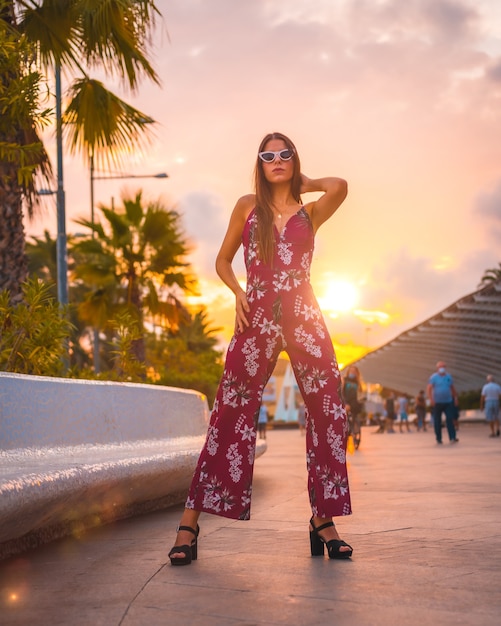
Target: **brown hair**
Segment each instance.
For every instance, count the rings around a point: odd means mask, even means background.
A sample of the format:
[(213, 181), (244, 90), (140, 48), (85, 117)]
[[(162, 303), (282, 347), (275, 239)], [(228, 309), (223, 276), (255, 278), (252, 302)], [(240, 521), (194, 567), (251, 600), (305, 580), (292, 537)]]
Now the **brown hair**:
[(362, 384), (360, 371), (359, 370), (357, 366), (353, 365), (349, 365), (346, 369), (346, 373), (345, 377), (349, 377), (348, 376), (352, 370), (356, 377), (357, 382), (360, 386)]
[[(273, 228), (273, 223), (274, 217), (272, 209), (272, 203), (271, 184), (266, 180), (261, 159), (257, 157), (254, 173), (256, 200), (257, 230), (257, 235), (258, 251), (260, 259), (265, 263), (271, 263), (273, 258), (275, 243), (275, 238)], [(264, 151), (266, 144), (271, 140), (282, 140), (288, 149), (292, 150), (294, 154), (292, 158), (294, 167), (291, 182), (291, 193), (294, 199), (301, 204), (300, 190), (301, 184), (301, 172), (299, 156), (293, 142), (286, 136), (278, 132), (274, 132), (266, 135), (261, 142), (259, 147), (258, 152)]]

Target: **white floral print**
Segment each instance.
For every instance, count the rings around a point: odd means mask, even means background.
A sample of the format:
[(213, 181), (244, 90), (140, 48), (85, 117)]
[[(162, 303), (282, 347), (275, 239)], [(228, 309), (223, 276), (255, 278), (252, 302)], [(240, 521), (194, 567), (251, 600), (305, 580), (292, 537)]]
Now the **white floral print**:
[(254, 302), (254, 300), (258, 300), (264, 297), (266, 292), (266, 287), (267, 283), (263, 280), (256, 276), (247, 286), (247, 298), (250, 303)]
[(238, 451), (238, 444), (234, 442), (229, 448), (227, 452), (226, 457), (230, 462), (229, 473), (232, 479), (235, 483), (239, 481), (243, 473), (240, 467), (242, 462), (242, 455)]
[(330, 395), (326, 394), (323, 400), (323, 407), (325, 415), (332, 415), (335, 420), (341, 419), (346, 420), (346, 412), (343, 404), (335, 402)]
[(295, 337), (296, 341), (304, 346), (307, 352), (318, 358), (322, 357), (322, 352), (320, 346), (316, 345), (315, 340), (312, 334), (305, 331), (302, 324), (295, 329)]
[(255, 376), (258, 370), (258, 364), (260, 349), (256, 347), (256, 338), (254, 337), (247, 340), (246, 341), (242, 349), (242, 352), (245, 356), (245, 367), (250, 376)]
[(218, 429), (211, 425), (210, 425), (208, 429), (207, 438), (207, 449), (208, 453), (212, 456), (216, 455), (219, 445), (217, 442)]
[(277, 343), (277, 337), (270, 339), (266, 339), (266, 348), (265, 353), (266, 357), (268, 360), (272, 358), (273, 354), (274, 354)]
[(278, 251), (278, 255), (284, 264), (289, 266), (292, 260), (292, 255), (291, 244), (283, 242), (280, 242), (277, 247)]
[(332, 454), (336, 460), (342, 463), (346, 462), (346, 456), (344, 443), (342, 435), (336, 433), (332, 424), (327, 428), (327, 441), (331, 448)]

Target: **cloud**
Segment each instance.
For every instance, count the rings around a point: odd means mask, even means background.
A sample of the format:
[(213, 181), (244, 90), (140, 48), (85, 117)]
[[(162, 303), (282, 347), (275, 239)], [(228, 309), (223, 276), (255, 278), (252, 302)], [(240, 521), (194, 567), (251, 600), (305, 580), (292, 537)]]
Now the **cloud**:
[(486, 72), (487, 78), (496, 84), (501, 83), (501, 58), (497, 58), (496, 60), (492, 62), (490, 66), (487, 67)]
[(214, 266), (215, 259), (221, 245), (229, 220), (229, 212), (220, 199), (210, 194), (202, 192), (191, 192), (181, 198), (179, 204), (179, 210), (182, 216), (182, 222), (185, 230), (189, 235), (190, 242), (195, 247), (190, 259), (197, 271), (209, 278), (217, 278)]
[(484, 192), (478, 196), (474, 209), (474, 213), (480, 217), (485, 225), (488, 238), (496, 246), (499, 251), (499, 243), (501, 240), (501, 179), (497, 184), (488, 192)]
[(429, 18), (428, 24), (432, 27), (434, 32), (440, 35), (448, 42), (462, 40), (469, 37), (472, 32), (476, 30), (479, 20), (479, 16), (478, 11), (466, 2), (460, 2), (453, 0), (428, 0), (425, 2), (418, 2), (417, 5), (423, 7), (423, 15)]
[(437, 264), (437, 257), (414, 256), (405, 247), (401, 247), (382, 258), (372, 270), (361, 292), (361, 308), (384, 310), (405, 327), (413, 320), (423, 320), (433, 315), (464, 295), (477, 289), (482, 275), (487, 268), (495, 265), (495, 252), (488, 250), (471, 252), (462, 259), (444, 259), (442, 265)]
[(488, 217), (501, 222), (501, 179), (491, 191), (482, 193), (478, 198), (476, 208), (476, 212), (481, 215)]

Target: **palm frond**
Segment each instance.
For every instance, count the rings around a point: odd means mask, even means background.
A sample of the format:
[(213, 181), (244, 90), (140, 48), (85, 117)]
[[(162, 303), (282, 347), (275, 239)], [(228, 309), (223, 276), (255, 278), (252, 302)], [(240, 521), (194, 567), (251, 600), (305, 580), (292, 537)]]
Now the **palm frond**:
[(81, 219), (74, 220), (76, 224), (83, 226), (89, 229), (96, 234), (96, 239), (101, 240), (105, 240), (107, 237), (102, 225), (98, 222), (85, 219), (81, 217)]
[(151, 34), (155, 24), (155, 16), (160, 14), (153, 2), (122, 0), (100, 0), (100, 2), (81, 2), (81, 16), (82, 40), (86, 42), (87, 61), (91, 66), (97, 65), (112, 74), (117, 72), (133, 90), (137, 89), (140, 77), (144, 74), (159, 85), (159, 78), (147, 58), (147, 48), (152, 40)]
[(132, 244), (132, 235), (129, 223), (126, 216), (101, 206), (100, 209), (112, 230), (112, 240), (117, 247), (126, 246)]
[(125, 156), (148, 145), (151, 139), (151, 129), (155, 121), (150, 117), (128, 104), (106, 88), (100, 81), (85, 77), (74, 81), (69, 90), (70, 102), (63, 116), (71, 152), (81, 152), (86, 160), (92, 155), (97, 168), (107, 168), (111, 166), (119, 166)]
[(490, 268), (486, 270), (483, 275), (479, 284), (479, 287), (482, 287), (494, 282), (501, 280), (501, 261), (498, 265), (498, 268)]
[(73, 0), (46, 0), (42, 3), (32, 4), (17, 2), (20, 7), (20, 15), (19, 28), (31, 42), (36, 42), (40, 63), (46, 70), (55, 66), (56, 62), (69, 69), (81, 68), (79, 61), (81, 55), (80, 44), (78, 37), (78, 3)]
[(137, 227), (140, 225), (144, 217), (144, 212), (142, 204), (142, 193), (140, 190), (133, 199), (123, 198), (123, 202), (126, 216), (130, 223)]

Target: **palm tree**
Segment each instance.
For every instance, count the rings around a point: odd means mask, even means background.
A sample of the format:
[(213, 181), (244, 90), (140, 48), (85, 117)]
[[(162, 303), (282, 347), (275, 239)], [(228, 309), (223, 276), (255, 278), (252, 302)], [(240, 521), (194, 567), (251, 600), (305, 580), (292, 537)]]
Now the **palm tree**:
[[(178, 327), (180, 320), (186, 312), (178, 296), (183, 292), (194, 292), (196, 282), (185, 259), (189, 251), (179, 224), (180, 216), (175, 210), (165, 208), (160, 201), (143, 204), (142, 192), (140, 191), (133, 197), (123, 196), (123, 209), (113, 210), (100, 205), (105, 224), (83, 220), (76, 221), (81, 225), (90, 228), (92, 233), (88, 238), (75, 242), (71, 250), (75, 265), (74, 278), (91, 288), (79, 309), (81, 317), (90, 325), (103, 330), (109, 330), (111, 321), (123, 310), (129, 311), (138, 322), (140, 331), (143, 331), (145, 314), (149, 314), (152, 324), (159, 321), (162, 326)], [(141, 338), (135, 345), (137, 358), (144, 363), (144, 342)]]
[[(31, 278), (36, 277), (43, 282), (51, 296), (56, 300), (57, 296), (57, 241), (51, 237), (49, 232), (45, 229), (43, 237), (33, 237), (26, 244), (26, 253), (28, 260), (28, 269)], [(78, 315), (77, 306), (84, 301), (88, 288), (80, 281), (73, 281), (69, 286), (69, 306), (67, 310), (67, 317), (71, 324), (69, 342), (69, 365), (82, 367), (91, 365), (90, 357), (85, 350), (85, 344), (93, 339), (89, 336), (89, 331)], [(75, 239), (69, 236), (68, 241), (69, 252), (68, 257), (68, 267), (71, 274), (74, 264), (71, 248)]]
[(8, 290), (11, 303), (19, 302), (23, 296), (21, 285), (28, 275), (27, 260), (24, 249), (25, 236), (23, 222), (23, 199), (30, 216), (37, 204), (38, 196), (34, 193), (37, 177), (48, 182), (51, 172), (48, 157), (38, 136), (39, 129), (47, 119), (48, 111), (39, 111), (38, 106), (41, 75), (33, 69), (34, 49), (26, 37), (20, 36), (14, 25), (14, 17), (10, 3), (0, 0), (0, 269), (0, 291)]
[(179, 325), (177, 330), (170, 329), (169, 336), (178, 338), (184, 341), (188, 350), (192, 351), (193, 353), (198, 354), (215, 349), (218, 343), (218, 338), (214, 335), (222, 329), (211, 327), (206, 309), (201, 309), (187, 319), (183, 319)]
[(493, 268), (485, 270), (484, 275), (483, 275), (479, 284), (479, 287), (485, 286), (494, 282), (501, 280), (501, 263), (499, 263), (499, 268)]
[(147, 334), (147, 351), (149, 364), (151, 365), (150, 376), (159, 384), (197, 390), (206, 395), (210, 406), (213, 404), (223, 369), (223, 352), (217, 347), (218, 339), (214, 335), (219, 329), (210, 327), (206, 311), (204, 307), (192, 315), (184, 315), (177, 328), (172, 327), (160, 333), (156, 332)]
[(32, 241), (26, 242), (26, 252), (28, 259), (28, 267), (30, 276), (36, 276), (45, 283), (52, 285), (48, 288), (55, 299), (57, 295), (57, 241), (51, 237), (49, 231), (45, 230), (43, 238), (36, 237), (32, 237)]
[[(31, 69), (34, 61), (49, 76), (57, 66), (65, 75), (74, 77), (68, 90), (68, 105), (63, 113), (67, 137), (72, 152), (79, 152), (98, 167), (102, 164), (120, 166), (125, 155), (142, 146), (148, 138), (153, 119), (125, 102), (90, 75), (90, 71), (97, 68), (107, 77), (119, 77), (124, 85), (133, 91), (137, 91), (141, 78), (146, 77), (159, 84), (158, 78), (147, 57), (156, 16), (161, 15), (152, 0), (8, 0), (0, 0), (1, 36), (5, 30), (13, 33), (30, 48), (31, 55), (2, 53), (0, 71), (4, 89), (25, 75), (36, 84), (33, 77), (41, 77)], [(23, 162), (19, 161), (0, 171), (0, 213), (0, 224), (5, 224), (5, 218), (10, 216), (9, 229), (17, 235), (8, 239), (7, 229), (0, 230), (0, 250), (9, 247), (9, 262), (3, 264), (7, 285), (16, 285), (26, 273), (22, 261), (24, 257), (24, 239), (21, 202), (24, 193), (29, 206), (36, 204), (35, 186), (31, 183), (36, 172), (49, 173), (46, 156), (40, 142), (29, 164), (31, 171), (23, 174)], [(33, 138), (35, 113), (38, 103), (38, 92), (34, 89), (26, 104), (27, 115), (22, 116), (13, 111), (15, 125), (0, 125), (0, 148), (14, 144), (29, 146), (29, 137)]]

